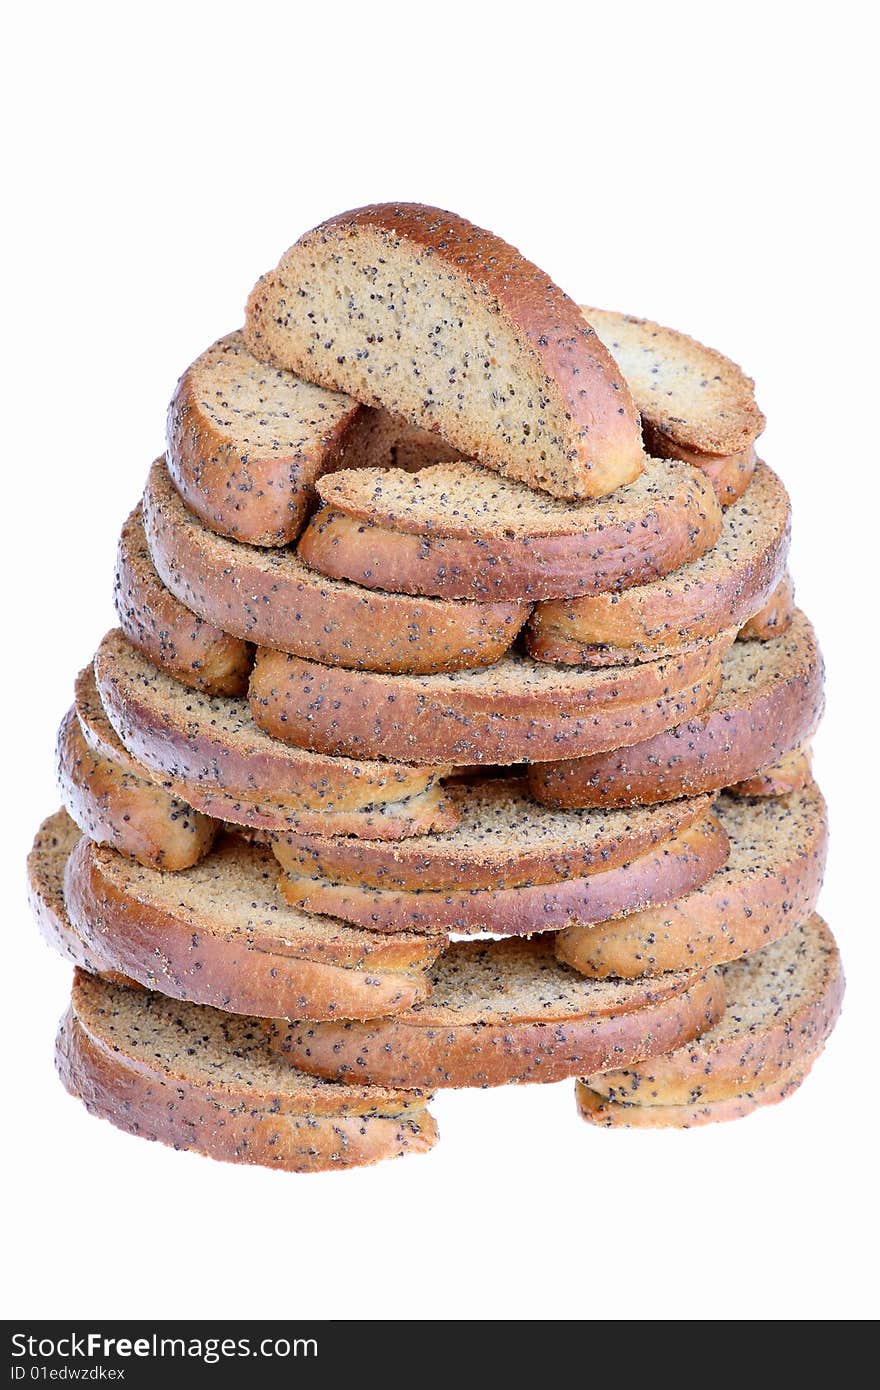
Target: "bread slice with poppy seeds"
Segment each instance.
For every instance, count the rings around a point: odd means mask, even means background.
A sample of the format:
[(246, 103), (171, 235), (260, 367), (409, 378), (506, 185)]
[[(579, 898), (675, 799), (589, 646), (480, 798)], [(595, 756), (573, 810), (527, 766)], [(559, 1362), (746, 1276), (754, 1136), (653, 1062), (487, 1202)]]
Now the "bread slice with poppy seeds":
[(145, 867), (84, 839), (72, 850), (65, 872), (65, 898), (72, 925), (89, 947), (112, 967), (150, 989), (238, 1013), (315, 1018), (380, 1016), (404, 1009), (426, 996), (429, 987), (425, 973), (446, 942), (441, 934), (396, 933), (393, 937), (354, 929), (338, 921), (301, 913), (286, 903), (277, 890), (277, 865), (269, 849), (230, 835), (219, 840), (209, 857), (175, 876)]
[(596, 1123), (649, 1126), (682, 1126), (735, 1117), (764, 1104), (777, 1102), (796, 1089), (826, 1043), (841, 1010), (845, 984), (838, 946), (823, 919), (813, 915), (789, 934), (753, 955), (722, 967), (727, 1006), (717, 1024), (688, 1045), (643, 1063), (586, 1077), (578, 1086), (578, 1102), (588, 1119)]
[(305, 529), (297, 548), (302, 559), (317, 571), (374, 589), (465, 599), (543, 599), (622, 588), (656, 579), (708, 550), (721, 534), (722, 514), (712, 490), (699, 473), (687, 465), (649, 460), (645, 471), (636, 481), (599, 500), (565, 503), (470, 462), (436, 464), (408, 474), (399, 469), (356, 469), (325, 476), (318, 485), (322, 506)]
[(499, 238), (450, 212), (417, 204), (380, 204), (337, 215), (304, 235), (254, 287), (246, 312), (245, 342), (257, 357), (439, 433), (466, 456), (554, 495), (571, 499), (604, 495), (636, 478), (645, 464), (638, 419), (625, 379), (576, 306), (545, 274)]
[(511, 652), (489, 668), (429, 675), (385, 675), (327, 667), (285, 654), (259, 649), (248, 695), (255, 723), (275, 738), (324, 755), (400, 760), (418, 764), (542, 761), (624, 746), (675, 724), (692, 711), (700, 711), (714, 699), (720, 687), (720, 660), (734, 635), (730, 632), (671, 659), (616, 669), (557, 668)]
[(729, 856), (723, 865), (697, 889), (662, 906), (650, 906), (618, 920), (603, 922), (591, 927), (573, 923), (554, 938), (557, 955), (562, 961), (592, 978), (632, 978), (681, 969), (706, 969), (755, 952), (801, 925), (814, 911), (823, 880), (828, 841), (827, 810), (819, 789), (814, 785), (778, 798), (739, 799), (723, 795), (716, 804), (716, 812), (729, 841)]
[(530, 611), (527, 604), (511, 602), (463, 602), (374, 592), (359, 585), (320, 576), (306, 566), (292, 550), (261, 549), (214, 534), (188, 513), (172, 484), (162, 459), (154, 462), (142, 500), (146, 532), (155, 567), (178, 603), (238, 638), (332, 665), (387, 672), (431, 672), (487, 665), (500, 658), (512, 644)]
[(719, 976), (670, 975), (663, 980), (631, 982), (589, 982), (556, 961), (545, 938), (453, 944), (431, 970), (432, 997), (400, 1016), (371, 1022), (274, 1023), (271, 1044), (296, 1066), (320, 1076), (410, 1087), (483, 1087), (519, 1082), (551, 1082), (670, 1050), (710, 1027), (721, 1015), (724, 1005), (723, 986)]
[(129, 1133), (220, 1160), (297, 1172), (343, 1169), (430, 1149), (437, 1139), (436, 1125), (425, 1107), (429, 1097), (414, 1091), (321, 1082), (286, 1065), (269, 1051), (261, 1022), (101, 980), (76, 972), (70, 1005), (56, 1039), (56, 1067), (67, 1092), (82, 1100), (88, 1111)]
[(807, 740), (792, 751), (748, 778), (733, 785), (726, 790), (732, 795), (748, 797), (755, 796), (782, 796), (790, 792), (803, 790), (812, 781), (812, 764), (811, 741)]
[(710, 708), (680, 724), (637, 744), (597, 755), (542, 764), (528, 770), (530, 793), (545, 804), (558, 807), (639, 805), (715, 791), (748, 778), (802, 744), (817, 726), (824, 704), (824, 668), (813, 629), (802, 612), (797, 612), (787, 633), (770, 642), (735, 642), (727, 651), (722, 666), (723, 680), (720, 694)]
[(794, 586), (791, 574), (787, 570), (769, 597), (763, 608), (753, 615), (741, 628), (738, 634), (739, 640), (755, 640), (768, 641), (784, 634), (790, 626), (796, 612)]
[(714, 485), (723, 504), (734, 502), (748, 485), (755, 462), (755, 442), (766, 422), (754, 399), (754, 383), (728, 358), (682, 333), (643, 318), (582, 306), (583, 312), (625, 376), (640, 414), (646, 447), (656, 456), (683, 459), (701, 469)]
[(156, 570), (145, 536), (141, 511), (139, 506), (131, 513), (123, 527), (117, 553), (114, 593), (115, 604), (121, 627), (130, 641), (157, 665), (185, 684), (212, 694), (240, 695), (245, 694), (253, 661), (254, 648), (251, 642), (229, 633), (189, 608), (164, 584)]
[(67, 961), (88, 971), (126, 982), (126, 977), (113, 969), (105, 959), (88, 945), (71, 924), (64, 901), (64, 873), (69, 856), (83, 836), (79, 827), (63, 808), (44, 820), (37, 830), (27, 861), (27, 881), (28, 901), (33, 918), (45, 942)]
[(761, 462), (744, 496), (727, 508), (720, 536), (712, 548), (664, 578), (617, 593), (605, 593), (537, 604), (527, 631), (527, 648), (533, 657), (546, 661), (596, 665), (648, 660), (684, 649), (696, 641), (732, 627), (739, 628), (763, 608), (781, 580), (789, 554), (791, 509), (787, 493), (779, 478)]

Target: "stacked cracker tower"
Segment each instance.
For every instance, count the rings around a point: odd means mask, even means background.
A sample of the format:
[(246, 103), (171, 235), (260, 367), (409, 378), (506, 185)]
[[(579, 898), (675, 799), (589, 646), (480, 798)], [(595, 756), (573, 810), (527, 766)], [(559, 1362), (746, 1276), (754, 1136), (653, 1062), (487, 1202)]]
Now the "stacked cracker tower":
[(348, 1166), (430, 1148), (437, 1134), (428, 1108), (434, 1089), (575, 1079), (579, 1113), (596, 1126), (688, 1126), (740, 1116), (792, 1093), (819, 1055), (839, 1013), (844, 982), (835, 941), (815, 910), (826, 855), (826, 808), (810, 774), (809, 743), (824, 702), (821, 656), (786, 572), (791, 510), (783, 483), (754, 453), (763, 422), (748, 379), (721, 354), (649, 321), (578, 306), (499, 238), (437, 208), (385, 204), (336, 217), (301, 238), (251, 292), (244, 327), (211, 346), (180, 377), (169, 411), (166, 454), (150, 467), (142, 499), (122, 527), (116, 575), (118, 623), (80, 674), (57, 740), (62, 809), (41, 826), (29, 863), (33, 910), (46, 937), (76, 965), (71, 1003), (56, 1044), (62, 1082), (94, 1112), (133, 1133), (224, 1159), (302, 1171)]

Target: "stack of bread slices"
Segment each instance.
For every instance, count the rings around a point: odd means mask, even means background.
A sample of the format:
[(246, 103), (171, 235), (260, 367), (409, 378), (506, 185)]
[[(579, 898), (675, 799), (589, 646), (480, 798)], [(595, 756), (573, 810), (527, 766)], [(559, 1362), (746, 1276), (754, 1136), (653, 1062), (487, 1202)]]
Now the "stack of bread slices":
[(349, 1166), (430, 1148), (437, 1136), (429, 1105), (435, 1089), (575, 1079), (578, 1110), (593, 1125), (685, 1127), (743, 1115), (796, 1089), (823, 1048), (840, 1008), (844, 982), (835, 941), (815, 910), (826, 854), (826, 808), (810, 773), (809, 743), (824, 704), (821, 654), (786, 573), (791, 511), (783, 482), (754, 452), (763, 423), (749, 379), (720, 353), (649, 321), (577, 305), (511, 246), (453, 214), (417, 205), (379, 205), (336, 217), (303, 236), (252, 290), (243, 327), (210, 346), (180, 377), (168, 412), (167, 452), (150, 466), (143, 495), (121, 529), (115, 591), (119, 622), (81, 673), (58, 735), (57, 768), (64, 807), (40, 827), (29, 862), (32, 908), (45, 937), (76, 966), (71, 1002), (56, 1043), (60, 1078), (92, 1111), (130, 1132), (219, 1158), (300, 1171)]

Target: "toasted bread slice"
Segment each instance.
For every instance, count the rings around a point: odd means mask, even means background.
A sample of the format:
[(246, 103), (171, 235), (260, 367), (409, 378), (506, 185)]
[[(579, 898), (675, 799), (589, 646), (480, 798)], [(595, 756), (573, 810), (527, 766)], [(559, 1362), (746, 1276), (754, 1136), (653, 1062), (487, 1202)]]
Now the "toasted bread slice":
[(69, 856), (82, 837), (79, 827), (63, 808), (43, 820), (37, 832), (27, 859), (27, 881), (29, 906), (35, 922), (45, 941), (66, 960), (91, 972), (127, 983), (126, 976), (113, 970), (108, 962), (88, 945), (71, 924), (64, 901), (64, 873)]
[(788, 1098), (803, 1083), (815, 1059), (815, 1055), (775, 1080), (762, 1085), (751, 1085), (722, 1099), (689, 1103), (643, 1105), (630, 1102), (618, 1102), (593, 1089), (583, 1080), (575, 1080), (575, 1095), (578, 1112), (583, 1119), (596, 1126), (607, 1128), (642, 1129), (688, 1129), (714, 1123), (726, 1122), (743, 1118), (764, 1106), (776, 1104)]
[(613, 922), (603, 922), (593, 927), (573, 923), (555, 937), (557, 957), (592, 978), (630, 978), (682, 969), (704, 969), (754, 953), (808, 919), (814, 910), (822, 883), (827, 851), (827, 814), (824, 800), (814, 783), (780, 798), (738, 799), (726, 796), (717, 801), (717, 815), (729, 839), (729, 859), (696, 890), (658, 907), (649, 907)]
[(723, 634), (674, 659), (621, 668), (556, 668), (513, 653), (486, 669), (421, 676), (385, 675), (329, 668), (288, 655), (259, 649), (248, 696), (255, 722), (270, 735), (316, 752), (357, 757), (404, 759), (413, 763), (511, 763), (551, 759), (624, 746), (674, 724), (689, 712), (703, 710), (719, 692), (721, 655), (734, 634)]
[(499, 936), (527, 935), (566, 928), (589, 931), (590, 925), (653, 905), (668, 903), (704, 884), (725, 861), (728, 853), (727, 835), (713, 816), (707, 816), (627, 862), (583, 876), (547, 883), (501, 889), (457, 889), (431, 890), (364, 887), (286, 872), (282, 875), (280, 888), (286, 900), (309, 911), (328, 913), (368, 929), (388, 931), (411, 930), (433, 931), (444, 930), (465, 935), (493, 933)]
[(793, 580), (790, 573), (786, 572), (772, 592), (763, 608), (753, 615), (741, 628), (738, 635), (739, 640), (757, 640), (768, 641), (784, 634), (790, 626), (796, 610)]
[[(517, 1082), (552, 1082), (580, 1073), (625, 1064), (623, 1057), (641, 1058), (679, 1046), (663, 1042), (671, 1036), (687, 1042), (718, 1020), (725, 1004), (720, 976), (669, 975), (663, 980), (631, 982), (588, 982), (555, 960), (545, 937), (479, 943), (454, 943), (431, 971), (431, 998), (398, 1017), (366, 1023), (275, 1023), (272, 1045), (305, 1071), (340, 1080), (352, 1076), (382, 1084), (422, 1087), (491, 1086)], [(587, 1056), (598, 1059), (591, 1069), (582, 1064)]]
[(372, 1017), (405, 1009), (426, 996), (429, 987), (425, 973), (446, 942), (441, 934), (396, 933), (393, 937), (357, 930), (335, 920), (300, 913), (286, 903), (277, 890), (277, 867), (270, 850), (232, 835), (219, 840), (212, 853), (198, 864), (173, 876), (147, 867), (84, 839), (72, 850), (65, 873), (65, 900), (74, 929), (101, 960), (148, 988), (239, 1013), (319, 1018)]
[(741, 628), (753, 615), (761, 611), (780, 582), (788, 559), (791, 511), (787, 492), (775, 473), (760, 463), (745, 494), (725, 511), (721, 534), (712, 549), (664, 578), (614, 594), (605, 593), (538, 604), (529, 623), (526, 646), (535, 659), (562, 663), (599, 665), (648, 660), (683, 650), (696, 641), (728, 628)]
[(185, 684), (212, 694), (241, 695), (246, 692), (255, 650), (251, 642), (231, 635), (185, 606), (162, 581), (155, 568), (145, 537), (141, 510), (139, 506), (131, 513), (123, 527), (117, 553), (114, 596), (116, 609), (122, 629), (130, 641), (157, 665)]
[[(431, 790), (446, 767), (408, 765), (329, 758), (292, 748), (270, 737), (254, 724), (245, 701), (192, 691), (155, 667), (116, 630), (104, 637), (94, 663), (100, 698), (121, 741), (135, 758), (163, 778), (190, 803), (222, 819), (234, 820), (241, 814), (247, 824), (271, 825), (272, 808), (279, 809), (279, 828), (295, 824), (319, 833), (355, 833), (359, 824), (374, 838), (383, 833), (375, 811), (380, 806), (393, 802), (398, 811), (387, 830), (395, 839), (421, 823), (426, 829), (437, 823), (448, 824), (451, 817), (435, 801), (429, 802), (426, 825), (416, 805), (417, 818), (402, 826), (403, 800)], [(354, 820), (351, 813), (363, 811), (366, 816)], [(251, 819), (251, 805), (261, 809)]]
[[(727, 1006), (718, 1023), (690, 1045), (641, 1064), (586, 1077), (582, 1083), (588, 1091), (605, 1099), (601, 1107), (586, 1097), (591, 1119), (613, 1106), (619, 1122), (626, 1122), (616, 1107), (630, 1107), (641, 1112), (680, 1106), (685, 1112), (678, 1120), (694, 1122), (692, 1108), (751, 1099), (754, 1105), (780, 1100), (800, 1083), (829, 1036), (840, 1013), (845, 985), (839, 952), (833, 936), (820, 917), (813, 915), (790, 933), (751, 956), (722, 967)], [(675, 1116), (657, 1115), (657, 1123), (675, 1122)], [(716, 1112), (707, 1119), (734, 1117)]]
[(246, 309), (245, 341), (255, 356), (437, 432), (466, 456), (551, 494), (572, 499), (601, 496), (634, 479), (645, 466), (638, 417), (624, 378), (574, 303), (537, 268), (505, 242), (450, 212), (414, 204), (383, 204), (338, 215), (303, 236), (255, 286)]
[(220, 1160), (299, 1172), (353, 1167), (396, 1156), (427, 1151), (437, 1140), (436, 1125), (424, 1106), (429, 1097), (413, 1092), (322, 1082), (295, 1070), (269, 1051), (261, 1021), (232, 1015), (76, 973), (70, 1007), (61, 1024), (56, 1043), (56, 1065), (64, 1087), (93, 1113), (126, 1132)]
[(543, 764), (528, 769), (531, 794), (546, 804), (559, 807), (640, 805), (715, 791), (746, 779), (800, 745), (814, 731), (822, 712), (824, 700), (822, 660), (812, 628), (803, 613), (797, 612), (787, 633), (771, 642), (735, 642), (724, 657), (722, 691), (712, 707), (674, 728), (627, 748), (594, 756)]
[(584, 306), (582, 311), (614, 358), (627, 381), (640, 414), (646, 447), (657, 456), (682, 459), (702, 469), (713, 483), (723, 504), (735, 501), (747, 487), (755, 460), (755, 442), (766, 422), (754, 399), (754, 383), (729, 359), (684, 334), (645, 319)]
[(155, 566), (174, 598), (209, 623), (242, 638), (331, 665), (389, 672), (432, 672), (488, 665), (501, 657), (514, 641), (530, 610), (526, 604), (508, 602), (474, 603), (373, 592), (356, 584), (322, 577), (306, 566), (292, 550), (264, 550), (213, 534), (188, 512), (174, 488), (162, 459), (151, 468), (143, 500), (146, 531)]
[(641, 477), (606, 498), (573, 504), (562, 502), (469, 462), (437, 464), (413, 473), (396, 470), (359, 469), (328, 475), (318, 486), (323, 505), (303, 533), (297, 549), (305, 562), (325, 575), (349, 579), (368, 588), (456, 598), (535, 600), (622, 588), (656, 579), (710, 549), (720, 534), (723, 516), (709, 484), (690, 466), (650, 460)]

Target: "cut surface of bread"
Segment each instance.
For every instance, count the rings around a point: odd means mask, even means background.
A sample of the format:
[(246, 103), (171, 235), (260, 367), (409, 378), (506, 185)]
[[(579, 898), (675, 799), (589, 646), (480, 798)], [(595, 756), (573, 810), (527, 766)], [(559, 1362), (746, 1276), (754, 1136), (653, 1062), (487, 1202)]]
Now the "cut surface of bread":
[(38, 829), (27, 859), (28, 900), (32, 915), (44, 940), (66, 960), (93, 973), (105, 974), (124, 981), (126, 977), (113, 971), (109, 963), (89, 946), (70, 923), (64, 899), (64, 873), (68, 858), (81, 838), (80, 828), (63, 808), (44, 820)]
[(198, 864), (175, 875), (147, 868), (84, 838), (72, 851), (65, 872), (66, 907), (75, 930), (100, 958), (149, 989), (234, 1012), (267, 1016), (369, 1018), (405, 1009), (428, 994), (425, 970), (436, 958), (445, 941), (441, 935), (396, 934), (393, 938), (352, 928), (336, 920), (303, 914), (287, 904), (277, 890), (277, 866), (269, 849), (228, 835)]
[(577, 926), (589, 932), (589, 925), (649, 906), (670, 902), (703, 884), (727, 860), (728, 838), (713, 816), (706, 816), (660, 844), (615, 867), (550, 883), (500, 889), (459, 889), (431, 890), (364, 887), (284, 872), (280, 889), (288, 901), (309, 911), (328, 913), (368, 929), (393, 932), (401, 930), (446, 931), (467, 935), (491, 933), (501, 936), (521, 936)]
[(511, 246), (453, 213), (416, 204), (382, 204), (338, 215), (305, 234), (255, 286), (246, 309), (245, 341), (254, 355), (439, 433), (463, 454), (542, 490), (571, 499), (603, 495), (636, 478), (644, 463), (638, 417), (623, 375), (575, 305), (547, 276)]
[(321, 1082), (295, 1070), (270, 1052), (261, 1020), (233, 1016), (207, 1007), (175, 1001), (157, 993), (130, 989), (76, 972), (70, 1007), (60, 1026), (56, 1044), (56, 1064), (63, 1085), (91, 1111), (129, 1133), (221, 1160), (302, 1172), (351, 1167), (430, 1148), (438, 1136), (423, 1095), (360, 1085)]
[(754, 384), (734, 362), (684, 334), (642, 318), (584, 306), (582, 311), (614, 358), (627, 381), (640, 414), (646, 446), (659, 456), (683, 459), (703, 469), (716, 486), (721, 501), (726, 504), (736, 499), (748, 484), (754, 461), (754, 445), (766, 422), (754, 399)]
[[(367, 809), (372, 834), (380, 833), (374, 812), (381, 804), (395, 803), (400, 810), (403, 799), (432, 789), (442, 768), (329, 758), (292, 748), (268, 735), (253, 722), (246, 701), (192, 691), (155, 667), (116, 630), (104, 637), (94, 663), (100, 698), (121, 741), (135, 758), (170, 782), (191, 803), (223, 819), (236, 820), (235, 806), (243, 816), (251, 804), (262, 807), (264, 818), (246, 822), (265, 826), (273, 805), (286, 809), (281, 825), (296, 823), (319, 833), (355, 833), (355, 828), (344, 829), (330, 818), (338, 813), (350, 827), (350, 813)], [(435, 820), (437, 807), (434, 803), (429, 820)]]
[(699, 473), (686, 465), (652, 460), (637, 480), (603, 499), (571, 505), (469, 462), (438, 464), (410, 474), (398, 469), (355, 469), (327, 476), (318, 487), (323, 507), (312, 519), (299, 542), (299, 554), (314, 570), (376, 589), (459, 598), (545, 599), (642, 584), (666, 574), (709, 549), (719, 537), (723, 516), (711, 489)]
[(578, 1059), (597, 1057), (596, 1070), (623, 1064), (623, 1056), (645, 1057), (655, 1051), (670, 1051), (663, 1038), (692, 1039), (719, 1018), (725, 1004), (720, 976), (699, 978), (682, 974), (647, 982), (588, 982), (556, 961), (542, 937), (482, 943), (454, 943), (431, 971), (432, 991), (429, 1000), (398, 1017), (366, 1023), (275, 1023), (271, 1044), (303, 1070), (342, 1080), (352, 1076), (385, 1084), (425, 1087), (502, 1085), (512, 1082), (552, 1082), (587, 1071)]
[(823, 920), (814, 914), (787, 935), (751, 956), (722, 967), (727, 1005), (718, 1023), (686, 1047), (640, 1065), (585, 1078), (586, 1086), (613, 1101), (648, 1107), (654, 1105), (686, 1105), (730, 1099), (748, 1090), (774, 1083), (808, 1067), (829, 1036), (840, 1012), (844, 989), (844, 978), (837, 943)]
[(648, 907), (625, 918), (588, 927), (573, 924), (554, 938), (558, 958), (592, 978), (617, 977), (629, 978), (679, 969), (700, 970), (754, 953), (801, 925), (813, 913), (822, 883), (827, 850), (827, 814), (824, 800), (814, 783), (805, 789), (776, 798), (739, 799), (723, 795), (716, 804), (716, 813), (729, 839), (729, 859), (696, 890), (660, 907)]
[(823, 663), (812, 628), (803, 613), (798, 610), (787, 633), (771, 642), (735, 642), (724, 656), (722, 689), (713, 706), (702, 713), (641, 743), (599, 755), (542, 764), (529, 770), (530, 791), (538, 800), (557, 807), (649, 804), (720, 789), (744, 780), (800, 745), (814, 731), (823, 709)]
[(790, 626), (796, 611), (793, 579), (787, 571), (772, 592), (763, 608), (753, 615), (741, 628), (738, 634), (738, 640), (771, 640), (784, 634)]
[(552, 883), (617, 867), (695, 823), (710, 810), (709, 798), (693, 798), (649, 808), (563, 812), (542, 807), (530, 797), (523, 778), (497, 778), (448, 787), (447, 795), (461, 816), (457, 827), (393, 843), (350, 837), (323, 837), (293, 832), (276, 836), (273, 847), (281, 866), (292, 873), (377, 889), (408, 889), (458, 891), (465, 889), (501, 889)]
[(213, 694), (238, 695), (245, 693), (253, 660), (253, 644), (228, 633), (188, 608), (162, 581), (154, 565), (145, 537), (141, 510), (139, 506), (131, 514), (123, 527), (117, 553), (114, 594), (116, 610), (122, 629), (130, 641), (157, 665), (186, 684)]
[(776, 474), (760, 463), (745, 494), (725, 511), (721, 535), (711, 549), (666, 577), (616, 593), (604, 593), (538, 604), (532, 616), (527, 635), (527, 648), (536, 659), (558, 662), (605, 664), (651, 659), (728, 628), (741, 628), (754, 614), (762, 610), (783, 576), (789, 550), (791, 509), (787, 494)]
[(329, 668), (288, 655), (259, 649), (248, 696), (255, 722), (271, 736), (323, 754), (402, 760), (412, 763), (510, 763), (551, 759), (624, 746), (677, 723), (688, 712), (701, 710), (718, 694), (721, 657), (732, 633), (672, 659), (616, 669), (556, 668), (511, 652), (489, 668), (424, 676), (386, 675)]
[(84, 833), (93, 841), (111, 846), (144, 864), (174, 872), (196, 863), (211, 848), (217, 827), (216, 823), (144, 776), (134, 773), (90, 746), (85, 738), (74, 706), (61, 721), (56, 744), (56, 777), (66, 810)]
[(526, 604), (509, 602), (463, 602), (375, 592), (345, 580), (339, 581), (316, 574), (291, 549), (261, 549), (214, 534), (188, 513), (173, 486), (164, 463), (159, 459), (151, 469), (143, 500), (146, 531), (155, 566), (174, 599), (210, 623), (242, 638), (327, 664), (387, 672), (409, 671), (430, 672), (486, 665), (500, 658), (513, 642), (530, 610)]

